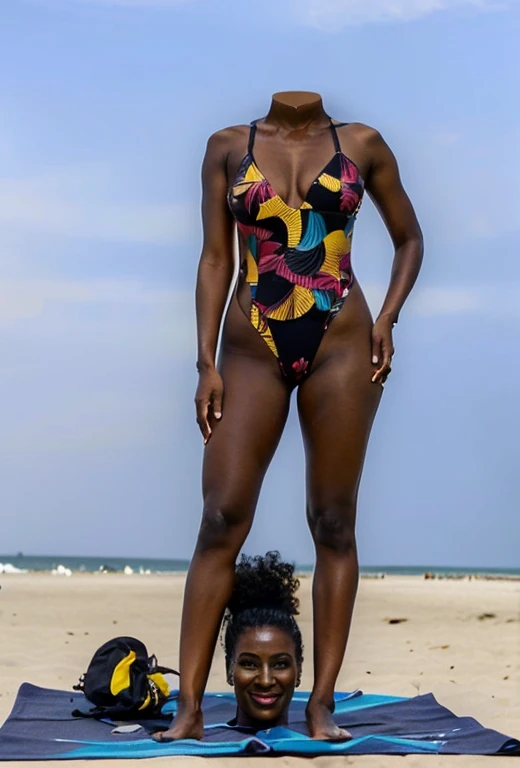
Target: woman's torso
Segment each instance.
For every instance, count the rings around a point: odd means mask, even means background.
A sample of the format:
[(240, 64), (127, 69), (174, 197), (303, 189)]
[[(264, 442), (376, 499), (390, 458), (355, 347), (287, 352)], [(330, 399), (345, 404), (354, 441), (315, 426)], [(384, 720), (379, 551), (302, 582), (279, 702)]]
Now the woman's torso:
[(253, 122), (250, 127), (234, 128), (236, 139), (228, 156), (227, 171), (229, 181), (228, 203), (237, 225), (240, 267), (235, 295), (229, 309), (224, 328), (224, 346), (251, 352), (251, 334), (236, 313), (235, 300), (246, 317), (250, 315), (252, 305), (278, 326), (280, 321), (297, 319), (307, 312), (310, 317), (323, 317), (327, 340), (321, 343), (331, 351), (336, 343), (345, 343), (349, 336), (361, 332), (365, 338), (373, 321), (362, 292), (355, 279), (351, 263), (351, 245), (356, 217), (361, 206), (365, 189), (365, 178), (370, 172), (369, 161), (363, 143), (363, 126), (359, 124), (331, 124), (310, 141), (301, 144), (281, 141)]

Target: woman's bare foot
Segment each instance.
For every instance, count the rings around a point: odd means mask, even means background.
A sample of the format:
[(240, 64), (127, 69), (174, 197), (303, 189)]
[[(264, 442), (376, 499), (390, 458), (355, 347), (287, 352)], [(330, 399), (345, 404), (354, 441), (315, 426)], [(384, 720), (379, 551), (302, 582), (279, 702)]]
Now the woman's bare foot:
[(317, 740), (334, 741), (344, 741), (352, 739), (352, 735), (347, 730), (340, 728), (334, 722), (332, 717), (333, 707), (327, 705), (319, 702), (313, 702), (311, 697), (306, 708), (306, 716), (310, 737)]
[(171, 727), (165, 731), (158, 731), (151, 736), (155, 741), (162, 742), (169, 742), (182, 739), (194, 739), (201, 740), (204, 734), (202, 712), (199, 710), (184, 710), (179, 708)]

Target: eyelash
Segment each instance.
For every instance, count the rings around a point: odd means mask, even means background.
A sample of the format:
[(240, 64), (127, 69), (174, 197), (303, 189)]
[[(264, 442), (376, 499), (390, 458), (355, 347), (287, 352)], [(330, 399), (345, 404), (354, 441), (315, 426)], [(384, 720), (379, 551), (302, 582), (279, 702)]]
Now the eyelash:
[[(249, 660), (245, 660), (240, 662), (240, 666), (247, 669), (256, 668), (256, 662)], [(289, 667), (289, 662), (280, 660), (276, 662), (273, 666), (277, 669), (285, 669)]]

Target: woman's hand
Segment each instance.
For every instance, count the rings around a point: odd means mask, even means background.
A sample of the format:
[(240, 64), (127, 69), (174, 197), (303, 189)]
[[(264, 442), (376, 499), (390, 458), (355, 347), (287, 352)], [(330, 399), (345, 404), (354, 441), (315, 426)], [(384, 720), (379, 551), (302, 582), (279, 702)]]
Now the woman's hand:
[(391, 370), (392, 359), (394, 352), (394, 348), (392, 334), (392, 329), (394, 324), (391, 319), (385, 316), (380, 316), (373, 325), (372, 334), (372, 364), (378, 367), (372, 378), (372, 382), (378, 382), (383, 386)]
[(215, 367), (203, 369), (199, 373), (199, 381), (195, 397), (195, 401), (197, 418), (196, 419), (203, 437), (205, 445), (208, 441), (212, 432), (209, 421), (209, 412), (211, 408), (214, 418), (220, 419), (222, 415), (223, 385), (222, 379)]

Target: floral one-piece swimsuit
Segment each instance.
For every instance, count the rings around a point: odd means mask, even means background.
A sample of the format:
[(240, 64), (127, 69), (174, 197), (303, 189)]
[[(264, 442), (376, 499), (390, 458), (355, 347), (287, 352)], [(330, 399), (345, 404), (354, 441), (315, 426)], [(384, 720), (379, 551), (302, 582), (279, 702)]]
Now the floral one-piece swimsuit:
[(256, 164), (253, 154), (257, 120), (251, 123), (247, 153), (228, 192), (228, 203), (235, 219), (242, 246), (241, 276), (250, 287), (251, 297), (249, 319), (278, 361), (282, 374), (291, 388), (301, 382), (308, 373), (328, 325), (341, 308), (354, 280), (351, 265), (351, 245), (354, 223), (362, 201), (364, 182), (357, 165), (342, 152), (335, 125), (330, 119), (330, 126), (335, 152), (331, 159), (312, 183), (299, 209), (289, 206), (273, 189)]

